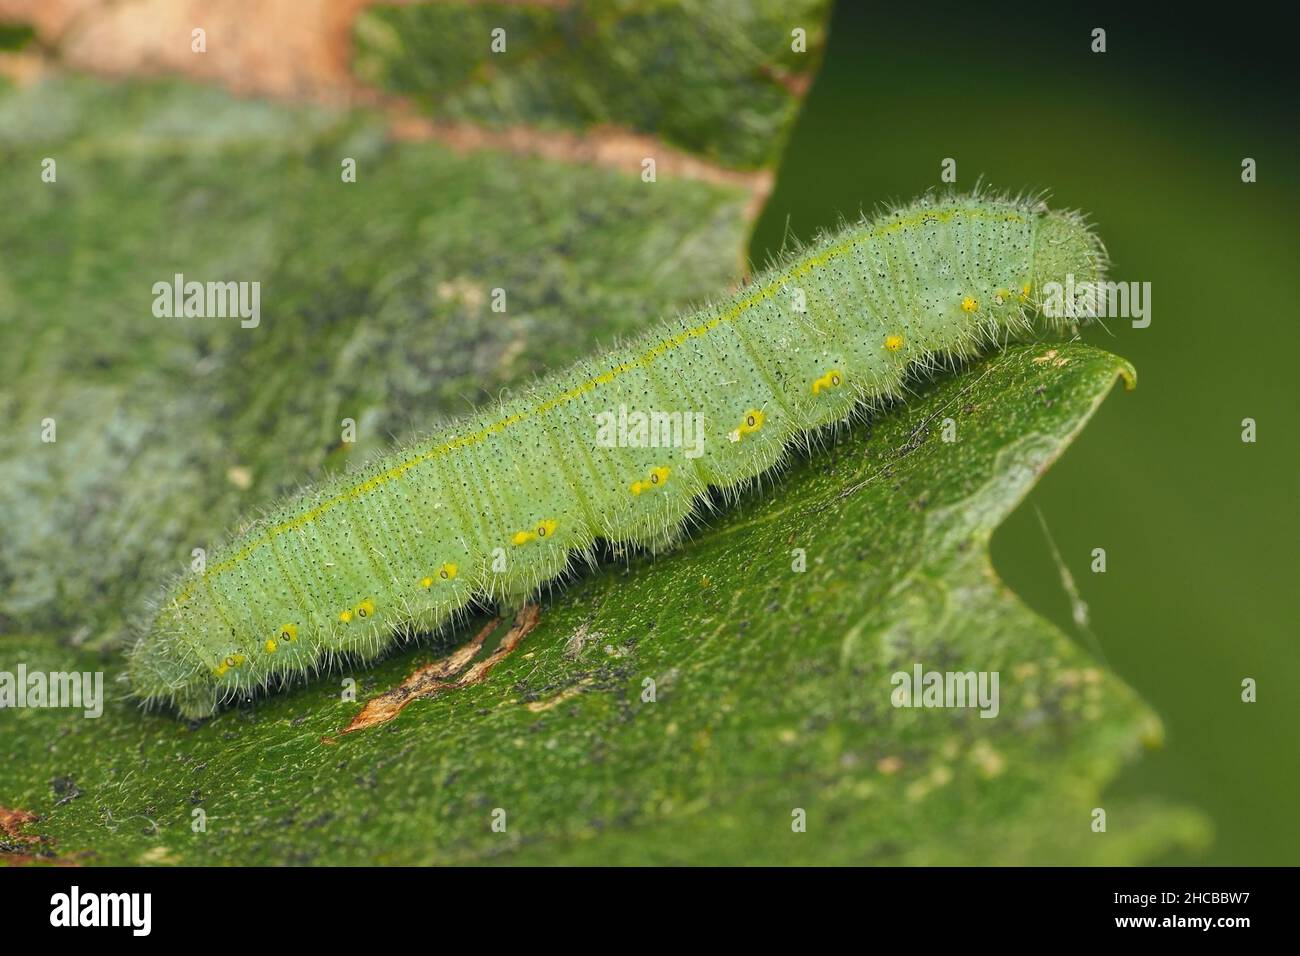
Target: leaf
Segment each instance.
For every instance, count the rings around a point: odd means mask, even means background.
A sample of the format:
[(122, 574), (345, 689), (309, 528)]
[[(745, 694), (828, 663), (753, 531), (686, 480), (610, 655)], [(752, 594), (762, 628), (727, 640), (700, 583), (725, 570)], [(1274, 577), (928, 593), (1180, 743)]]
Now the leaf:
[[(341, 701), (338, 677), (267, 698), (191, 727), (116, 700), (98, 721), (54, 711), (20, 710), (4, 762), (17, 773), (4, 787), (20, 806), (41, 812), (40, 833), (60, 850), (94, 862), (263, 863), (669, 862), (1122, 863), (1206, 839), (1203, 820), (1179, 808), (1101, 799), (1101, 789), (1123, 762), (1159, 740), (1159, 723), (1125, 686), (1000, 587), (985, 551), (990, 533), (1076, 434), (1116, 378), (1133, 374), (1122, 361), (1085, 345), (1021, 346), (931, 385), (872, 424), (844, 433), (820, 454), (796, 457), (785, 474), (711, 519), (675, 554), (609, 563), (541, 602), (540, 625), (481, 682), (416, 700), (383, 725), (337, 738), (360, 706), (442, 652), (435, 647), (399, 654), (360, 674), (358, 702)], [(935, 670), (998, 672), (1000, 712), (988, 720), (973, 709), (904, 709), (893, 706), (891, 675), (918, 665)], [(30, 667), (67, 668), (67, 654), (35, 639), (19, 645)], [(49, 779), (73, 779), (81, 796), (53, 807)], [(1107, 809), (1107, 833), (1091, 832), (1091, 810)], [(792, 811), (806, 811), (807, 833), (792, 833)], [(190, 832), (195, 809), (207, 813), (207, 832)], [(956, 442), (942, 441), (943, 419), (956, 421)], [(806, 571), (791, 570), (795, 548), (806, 550)], [(505, 811), (506, 832), (489, 827), (496, 809)], [(656, 683), (653, 703), (642, 697), (647, 677)]]
[[(364, 81), (393, 93), (413, 96), (437, 121), (470, 121), (495, 126), (534, 124), (553, 128), (586, 129), (611, 123), (658, 134), (671, 144), (733, 166), (752, 168), (773, 161), (821, 52), (828, 3), (818, 0), (718, 4), (715, 0), (688, 0), (679, 4), (585, 0), (562, 7), (432, 4), (375, 7), (360, 18), (355, 29), (357, 73)], [(801, 28), (806, 32), (806, 53), (794, 52), (792, 31)], [(489, 41), (496, 31), (506, 48), (494, 50)]]

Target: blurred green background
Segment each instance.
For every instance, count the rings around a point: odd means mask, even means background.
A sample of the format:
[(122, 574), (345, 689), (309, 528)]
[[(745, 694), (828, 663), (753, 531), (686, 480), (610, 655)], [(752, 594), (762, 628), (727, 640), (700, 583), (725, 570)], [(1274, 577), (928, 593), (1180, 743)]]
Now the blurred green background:
[[(1085, 340), (1128, 358), (1138, 368), (1138, 391), (1114, 396), (994, 539), (994, 564), (1011, 588), (1103, 659), (1151, 703), (1167, 724), (1166, 746), (1123, 774), (1112, 792), (1157, 794), (1201, 807), (1214, 818), (1217, 841), (1202, 861), (1217, 864), (1296, 864), (1300, 859), (1295, 797), (1300, 780), (1297, 619), (1297, 446), (1291, 428), (1298, 408), (1294, 357), (1300, 345), (1294, 297), (1297, 215), (1295, 80), (1282, 26), (1259, 19), (1171, 24), (1129, 9), (1108, 12), (934, 4), (842, 5), (834, 13), (826, 59), (802, 112), (750, 250), (756, 263), (778, 250), (787, 231), (801, 238), (883, 200), (904, 200), (938, 183), (942, 158), (955, 158), (960, 188), (1050, 189), (1053, 204), (1082, 208), (1096, 221), (1113, 258), (1113, 279), (1152, 283), (1152, 323), (1143, 330), (1117, 319), (1086, 331)], [(1070, 603), (1035, 509), (1040, 511), (1088, 607), (1100, 650), (1071, 621)], [(1107, 53), (1090, 52), (1092, 28), (1107, 28)], [(1240, 702), (1244, 677), (1258, 681), (1258, 703)], [(1106, 548), (1108, 572), (1091, 574), (1091, 551)], [(1258, 421), (1258, 443), (1241, 442), (1241, 420)], [(1241, 182), (1242, 158), (1258, 161), (1258, 182)]]

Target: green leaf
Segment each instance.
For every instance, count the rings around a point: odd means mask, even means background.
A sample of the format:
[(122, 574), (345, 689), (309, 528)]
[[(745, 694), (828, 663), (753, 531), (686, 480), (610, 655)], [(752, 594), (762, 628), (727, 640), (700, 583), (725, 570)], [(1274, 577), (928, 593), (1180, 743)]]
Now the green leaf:
[[(42, 814), (39, 830), (59, 852), (95, 862), (666, 862), (1125, 863), (1207, 837), (1202, 819), (1177, 807), (1104, 801), (1100, 790), (1122, 763), (1159, 739), (1159, 724), (1132, 692), (998, 585), (985, 555), (989, 534), (1079, 430), (1116, 378), (1133, 374), (1121, 360), (1078, 344), (1018, 347), (923, 388), (916, 399), (838, 437), (703, 525), (677, 553), (610, 563), (541, 602), (541, 623), (483, 682), (414, 701), (386, 724), (338, 737), (363, 702), (447, 649), (424, 647), (359, 674), (360, 703), (341, 700), (339, 675), (189, 725), (115, 701), (98, 721), (49, 710), (18, 711), (7, 740), (10, 798)], [(986, 720), (975, 709), (895, 708), (891, 676), (920, 664), (927, 670), (998, 672), (999, 714)], [(68, 668), (68, 653), (35, 639), (17, 645), (29, 668)], [(59, 804), (49, 781), (73, 782), (80, 795)], [(1093, 807), (1107, 810), (1107, 832), (1091, 831)], [(792, 811), (806, 811), (807, 833), (792, 833)], [(190, 829), (195, 808), (207, 813), (207, 832)], [(505, 811), (505, 833), (490, 828), (496, 809)], [(942, 440), (947, 418), (956, 422), (956, 442)], [(806, 551), (806, 571), (794, 571), (795, 548)], [(85, 668), (106, 666), (83, 654)]]
[[(729, 165), (750, 168), (773, 161), (800, 100), (794, 91), (806, 85), (820, 58), (829, 4), (823, 0), (770, 0), (721, 4), (714, 0), (686, 0), (680, 3), (630, 3), (613, 0), (582, 0), (560, 7), (430, 4), (375, 7), (360, 17), (355, 29), (356, 67), (360, 79), (387, 91), (413, 97), (437, 121), (470, 121), (496, 126), (524, 124), (560, 129), (586, 129), (612, 123), (658, 135), (671, 144)], [(793, 30), (804, 30), (805, 51), (795, 53)], [(494, 31), (503, 31), (505, 50), (491, 48)]]

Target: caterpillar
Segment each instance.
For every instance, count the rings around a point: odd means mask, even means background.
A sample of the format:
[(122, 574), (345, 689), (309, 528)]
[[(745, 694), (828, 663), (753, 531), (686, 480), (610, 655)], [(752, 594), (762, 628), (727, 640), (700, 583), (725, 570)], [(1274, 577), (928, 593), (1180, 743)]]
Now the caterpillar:
[[(594, 562), (601, 544), (658, 549), (673, 545), (712, 487), (728, 498), (782, 461), (795, 442), (903, 395), (908, 374), (967, 359), (1017, 336), (1064, 332), (1066, 319), (1043, 316), (1038, 289), (1073, 274), (1077, 287), (1095, 288), (1107, 269), (1105, 249), (1080, 213), (1051, 210), (1037, 198), (928, 194), (913, 203), (854, 222), (797, 250), (728, 297), (654, 326), (621, 346), (541, 379), (525, 391), (405, 444), (354, 472), (323, 480), (262, 515), (214, 552), (206, 569), (186, 572), (171, 583), (129, 652), (127, 672), (133, 694), (147, 704), (169, 704), (186, 717), (203, 717), (230, 700), (327, 666), (344, 655), (368, 661), (402, 638), (436, 630), (474, 602), (520, 603), (584, 558)], [(1072, 315), (1091, 315), (1091, 303), (1080, 302)]]

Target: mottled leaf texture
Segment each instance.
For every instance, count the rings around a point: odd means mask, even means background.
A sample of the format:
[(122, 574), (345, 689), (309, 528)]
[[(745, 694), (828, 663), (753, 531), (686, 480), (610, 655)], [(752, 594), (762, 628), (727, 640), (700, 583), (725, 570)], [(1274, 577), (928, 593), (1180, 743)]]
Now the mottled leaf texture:
[[(470, 120), (495, 126), (523, 123), (561, 129), (587, 129), (609, 124), (655, 133), (668, 143), (731, 166), (751, 168), (773, 161), (823, 46), (826, 3), (821, 0), (687, 0), (681, 3), (582, 0), (560, 6), (464, 7), (444, 3), (374, 7), (359, 19), (355, 30), (357, 75), (378, 88), (413, 97), (430, 117), (442, 121)], [(505, 50), (483, 41), (497, 30)], [(802, 30), (803, 52), (797, 52), (795, 30)]]

